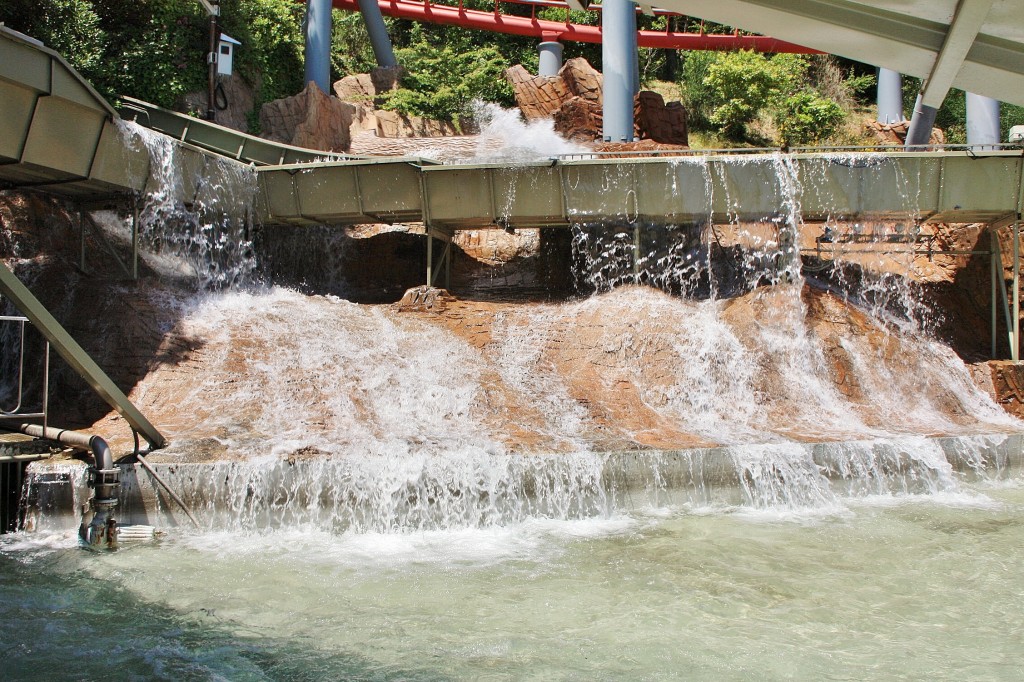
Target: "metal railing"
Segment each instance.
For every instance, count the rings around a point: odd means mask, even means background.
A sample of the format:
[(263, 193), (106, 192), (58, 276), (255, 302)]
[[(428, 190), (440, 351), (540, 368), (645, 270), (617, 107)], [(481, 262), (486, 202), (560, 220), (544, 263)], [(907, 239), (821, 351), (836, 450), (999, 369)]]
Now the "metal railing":
[[(665, 149), (609, 151), (589, 151), (550, 156), (551, 161), (568, 161), (649, 157), (701, 157), (770, 154), (774, 153), (793, 154), (860, 154), (906, 152), (904, 144), (875, 144), (877, 145), (766, 147), (745, 147), (702, 149)], [(968, 153), (990, 151), (1020, 151), (1024, 156), (1024, 145), (1017, 142), (1011, 143), (963, 144), (933, 144), (923, 145), (914, 150), (943, 151), (960, 151)]]
[(26, 342), (26, 324), (30, 322), (28, 318), (19, 316), (0, 316), (0, 323), (8, 323), (17, 324), (19, 328), (18, 333), (19, 342), (18, 355), (17, 386), (16, 402), (12, 408), (7, 410), (5, 406), (0, 405), (0, 419), (42, 419), (44, 428), (47, 426), (48, 412), (48, 393), (50, 361), (50, 345), (48, 341), (44, 340), (43, 374), (41, 396), (41, 410), (36, 412), (23, 411), (25, 398)]

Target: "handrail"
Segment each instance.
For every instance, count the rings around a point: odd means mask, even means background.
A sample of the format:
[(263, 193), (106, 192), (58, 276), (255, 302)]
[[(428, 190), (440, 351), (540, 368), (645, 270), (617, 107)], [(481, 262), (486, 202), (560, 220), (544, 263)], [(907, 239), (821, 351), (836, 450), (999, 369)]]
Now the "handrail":
[(25, 325), (31, 320), (21, 316), (0, 316), (0, 322), (16, 322), (20, 325), (19, 344), (18, 372), (16, 405), (10, 409), (0, 408), (0, 419), (10, 419), (43, 418), (44, 429), (47, 423), (48, 413), (48, 398), (50, 343), (44, 339), (44, 351), (41, 412), (22, 412), (21, 410), (24, 399), (25, 351)]

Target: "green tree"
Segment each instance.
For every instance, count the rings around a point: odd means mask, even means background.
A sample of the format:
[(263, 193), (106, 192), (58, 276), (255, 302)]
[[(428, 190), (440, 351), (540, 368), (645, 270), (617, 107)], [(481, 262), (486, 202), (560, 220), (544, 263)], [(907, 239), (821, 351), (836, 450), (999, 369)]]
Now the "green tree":
[(714, 61), (708, 66), (704, 81), (712, 109), (709, 121), (723, 127), (725, 134), (735, 139), (742, 138), (746, 124), (753, 120), (761, 110), (772, 107), (780, 101), (784, 93), (791, 92), (803, 82), (807, 67), (806, 59), (798, 55), (779, 54), (770, 57), (750, 51), (738, 51), (729, 53), (718, 53)]
[(799, 145), (816, 143), (834, 134), (847, 115), (845, 111), (834, 101), (809, 90), (804, 90), (782, 100), (774, 114), (774, 119), (783, 143), (787, 145)]
[(396, 50), (396, 57), (406, 71), (399, 89), (386, 94), (382, 99), (384, 108), (431, 118), (456, 121), (468, 112), (470, 103), (475, 99), (511, 105), (512, 97), (511, 88), (504, 76), (504, 72), (509, 66), (507, 59), (495, 47), (470, 47), (465, 39), (459, 44), (441, 43), (417, 26), (413, 31), (418, 34), (411, 46)]

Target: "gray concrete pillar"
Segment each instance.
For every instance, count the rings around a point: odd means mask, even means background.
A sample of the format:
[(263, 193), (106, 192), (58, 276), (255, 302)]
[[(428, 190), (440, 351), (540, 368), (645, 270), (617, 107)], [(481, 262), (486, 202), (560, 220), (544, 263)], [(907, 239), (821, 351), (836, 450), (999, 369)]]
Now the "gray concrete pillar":
[(920, 93), (917, 98), (905, 142), (905, 149), (911, 149), (917, 147), (927, 146), (937, 113), (937, 108), (923, 104)]
[(331, 37), (332, 31), (331, 0), (307, 0), (307, 10), (305, 30), (305, 83), (312, 81), (323, 91), (329, 94), (331, 90), (330, 73)]
[(994, 145), (1001, 142), (1000, 121), (1000, 104), (998, 100), (968, 92), (966, 96), (966, 118), (967, 144), (974, 146)]
[(369, 35), (377, 64), (381, 67), (394, 67), (398, 65), (382, 14), (376, 0), (358, 0), (358, 4)]
[(539, 63), (538, 76), (556, 76), (561, 68), (562, 64), (563, 46), (559, 41), (544, 41), (539, 44)]
[(884, 68), (879, 68), (877, 82), (877, 122), (885, 124), (897, 123), (904, 120), (902, 96), (902, 78), (899, 72)]
[(602, 5), (603, 122), (603, 137), (606, 142), (634, 141), (633, 123), (635, 70), (637, 43), (635, 5), (629, 0), (606, 0)]

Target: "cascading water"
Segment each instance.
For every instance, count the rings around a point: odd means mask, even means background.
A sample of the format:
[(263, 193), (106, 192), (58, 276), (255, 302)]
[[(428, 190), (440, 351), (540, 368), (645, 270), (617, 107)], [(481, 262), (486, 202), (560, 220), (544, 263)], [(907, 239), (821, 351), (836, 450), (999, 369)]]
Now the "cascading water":
[[(149, 457), (164, 478), (188, 500), (203, 527), (198, 533), (176, 526), (182, 519), (142, 471), (126, 471), (120, 510), (166, 530), (163, 541), (110, 555), (82, 556), (48, 513), (32, 518), (35, 532), (0, 536), (0, 624), (6, 675), (51, 680), (57, 661), (79, 678), (118, 674), (146, 679), (596, 679), (816, 679), (840, 676), (925, 679), (1016, 678), (1020, 672), (1012, 638), (1024, 602), (1006, 568), (1022, 562), (1021, 427), (975, 386), (962, 360), (930, 334), (929, 313), (914, 290), (871, 252), (852, 258), (829, 242), (804, 283), (783, 231), (801, 223), (792, 167), (782, 158), (761, 162), (772, 174), (773, 209), (741, 216), (732, 197), (706, 196), (706, 217), (678, 225), (652, 225), (626, 208), (609, 207), (610, 221), (573, 227), (577, 282), (592, 296), (555, 304), (498, 304), (466, 295), (439, 312), (407, 312), (346, 301), (345, 256), (321, 252), (335, 240), (324, 226), (316, 242), (298, 228), (249, 244), (247, 197), (184, 202), (156, 189), (146, 209), (147, 261), (165, 279), (137, 291), (139, 321), (162, 332), (159, 359), (131, 396), (171, 438), (171, 447)], [(79, 466), (61, 465), (31, 480), (30, 496), (38, 509), (80, 507)], [(706, 182), (730, 170), (699, 158), (677, 162), (665, 183)], [(257, 254), (270, 252), (269, 287), (244, 287), (264, 271)], [(290, 265), (307, 269), (288, 278), (306, 294), (273, 284)], [(890, 229), (881, 225), (867, 246), (879, 250)]]
[[(131, 127), (125, 132), (148, 145), (158, 179), (142, 211), (145, 243), (208, 290), (234, 289), (174, 303), (173, 337), (198, 341), (184, 365), (157, 367), (140, 387), (142, 406), (175, 434), (165, 462), (231, 459), (232, 463), (168, 474), (200, 505), (210, 526), (247, 528), (311, 525), (339, 531), (386, 532), (517, 523), (533, 515), (568, 518), (615, 514), (638, 479), (651, 501), (666, 493), (665, 477), (685, 460), (695, 494), (680, 499), (686, 506), (741, 502), (757, 508), (833, 508), (843, 495), (893, 494), (956, 489), (957, 481), (934, 457), (917, 456), (922, 434), (964, 438), (980, 431), (1015, 431), (1017, 424), (975, 387), (961, 360), (914, 324), (887, 323), (900, 299), (905, 319), (924, 314), (899, 278), (885, 279), (888, 296), (862, 294), (879, 287), (846, 282), (841, 251), (832, 252), (838, 283), (860, 307), (805, 285), (799, 268), (800, 179), (790, 158), (681, 159), (669, 166), (667, 185), (704, 184), (706, 218), (679, 225), (652, 224), (624, 207), (609, 206), (606, 222), (573, 226), (573, 259), (580, 288), (599, 295), (566, 304), (511, 305), (482, 311), (483, 343), (465, 337), (458, 321), (416, 316), (278, 288), (246, 289), (262, 271), (252, 241), (252, 173), (236, 164), (211, 162), (188, 177), (174, 158), (173, 143)], [(303, 265), (334, 293), (346, 294), (334, 276), (346, 261), (308, 254), (305, 234), (293, 229), (274, 236), (273, 260)], [(732, 164), (759, 164), (769, 183), (762, 213), (741, 213), (728, 178)], [(647, 453), (628, 486), (615, 472), (628, 452)], [(714, 466), (697, 467), (688, 453), (705, 452)], [(710, 492), (733, 485), (741, 498)], [(726, 187), (726, 196), (713, 196), (714, 186)], [(608, 186), (622, 182), (611, 169)]]

